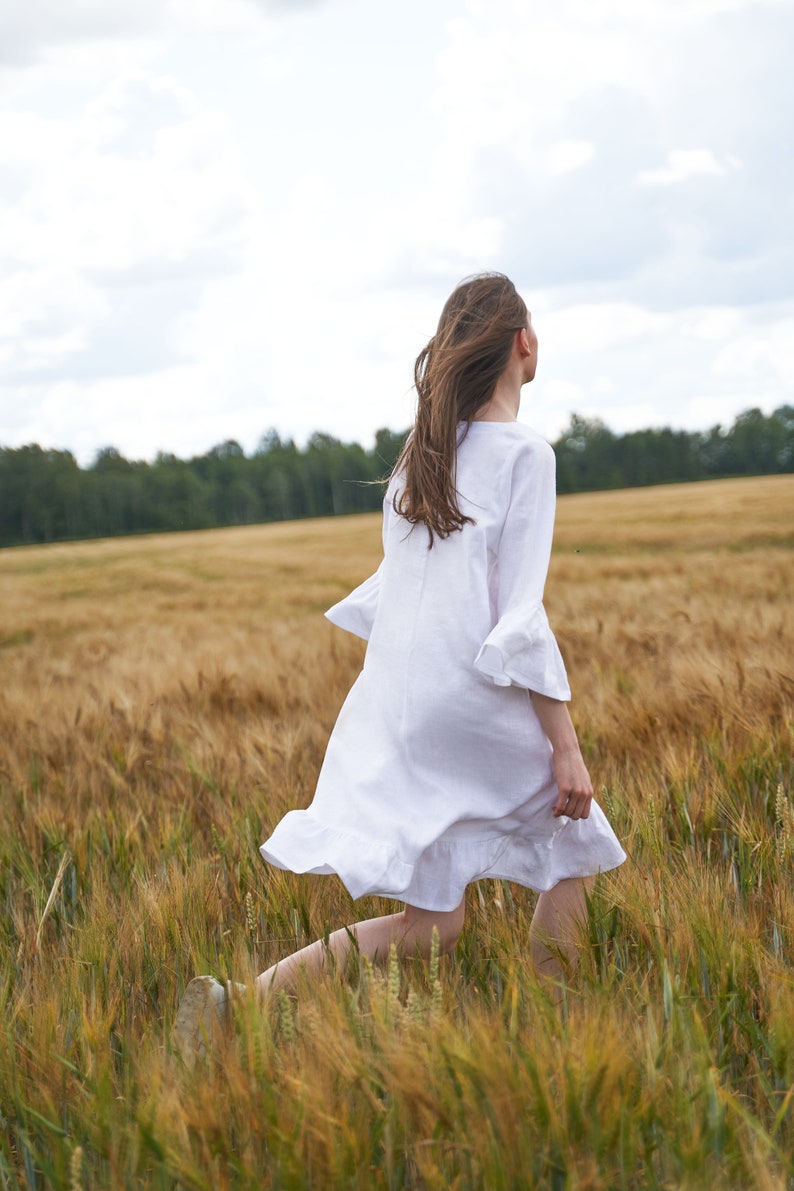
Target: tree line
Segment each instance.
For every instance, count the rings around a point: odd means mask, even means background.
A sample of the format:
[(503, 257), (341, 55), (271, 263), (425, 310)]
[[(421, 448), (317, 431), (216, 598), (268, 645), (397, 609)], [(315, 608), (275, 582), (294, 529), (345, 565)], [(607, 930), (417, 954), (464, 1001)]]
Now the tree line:
[[(152, 463), (126, 460), (114, 447), (103, 448), (89, 467), (81, 468), (70, 451), (45, 449), (35, 444), (17, 448), (0, 448), (0, 546), (141, 533), (196, 529), (370, 511), (380, 508), (384, 486), (407, 435), (381, 429), (371, 450), (316, 432), (302, 449), (272, 429), (249, 457), (233, 439), (187, 461), (161, 452)], [(705, 433), (651, 429), (616, 435), (602, 421), (574, 415), (556, 443), (558, 492), (566, 493), (733, 476), (794, 472), (794, 406), (784, 405), (768, 416), (754, 408), (741, 413), (729, 429), (718, 424)]]

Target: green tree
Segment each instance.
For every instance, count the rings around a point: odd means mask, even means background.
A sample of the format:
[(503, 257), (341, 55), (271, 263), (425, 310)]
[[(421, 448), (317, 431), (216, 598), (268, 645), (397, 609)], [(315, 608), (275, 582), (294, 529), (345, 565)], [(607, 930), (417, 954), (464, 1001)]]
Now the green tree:
[(622, 476), (616, 456), (616, 437), (600, 419), (588, 419), (574, 413), (566, 430), (554, 445), (557, 456), (557, 471), (558, 491), (565, 492), (605, 489), (621, 486)]

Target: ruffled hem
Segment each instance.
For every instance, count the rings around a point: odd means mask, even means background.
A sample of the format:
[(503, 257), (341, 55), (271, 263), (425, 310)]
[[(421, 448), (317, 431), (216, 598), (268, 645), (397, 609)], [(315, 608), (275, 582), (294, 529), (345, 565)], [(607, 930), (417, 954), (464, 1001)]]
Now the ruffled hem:
[(380, 591), (380, 571), (378, 570), (348, 595), (325, 612), (326, 618), (337, 626), (365, 640), (369, 640), (377, 609)]
[(481, 647), (474, 662), (475, 668), (498, 686), (515, 685), (565, 702), (572, 697), (564, 664), (555, 638), (549, 626), (543, 606), (539, 605), (529, 620), (507, 614), (498, 621)]
[(295, 873), (337, 874), (354, 899), (369, 895), (391, 897), (419, 908), (443, 912), (457, 908), (469, 883), (486, 878), (506, 879), (542, 892), (547, 891), (564, 878), (593, 876), (618, 866), (627, 858), (600, 808), (594, 803), (589, 820), (562, 820), (552, 836), (540, 841), (517, 835), (493, 837), (479, 840), (441, 838), (426, 848), (412, 864), (401, 859), (391, 847), (325, 826), (309, 811), (290, 811), (259, 850), (265, 860), (276, 867)]

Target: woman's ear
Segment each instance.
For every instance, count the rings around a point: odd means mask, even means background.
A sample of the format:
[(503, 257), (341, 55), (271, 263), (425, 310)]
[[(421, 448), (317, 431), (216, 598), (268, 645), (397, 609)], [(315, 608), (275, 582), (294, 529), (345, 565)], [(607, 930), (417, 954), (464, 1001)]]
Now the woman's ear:
[(532, 350), (528, 335), (528, 330), (525, 328), (521, 328), (517, 333), (517, 343), (519, 352), (522, 356), (527, 357), (532, 354)]

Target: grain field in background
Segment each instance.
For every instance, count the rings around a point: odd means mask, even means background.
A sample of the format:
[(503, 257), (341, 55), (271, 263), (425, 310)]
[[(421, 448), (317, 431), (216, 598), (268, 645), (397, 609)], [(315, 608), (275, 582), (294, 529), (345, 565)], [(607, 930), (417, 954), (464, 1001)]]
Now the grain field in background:
[(242, 980), (311, 938), (392, 903), (350, 900), (335, 878), (296, 877), (266, 868), (256, 849), (285, 810), (309, 802), (329, 731), (363, 657), (363, 644), (325, 623), (320, 612), (372, 571), (380, 558), (379, 519), (371, 516), (0, 551), (0, 1184), (4, 1187), (107, 1188), (787, 1188), (794, 1178), (794, 477), (772, 477), (562, 498), (546, 603), (571, 674), (575, 720), (598, 793), (629, 853), (629, 863), (600, 881), (590, 907), (588, 945), (564, 1015), (555, 1013), (536, 984), (527, 957), (533, 894), (498, 881), (470, 888), (467, 923), (456, 956), (430, 968), (411, 961), (382, 973), (357, 966), (263, 1012), (243, 1001), (223, 1061), (189, 1076), (170, 1053), (170, 1023), (187, 980), (200, 971)]

